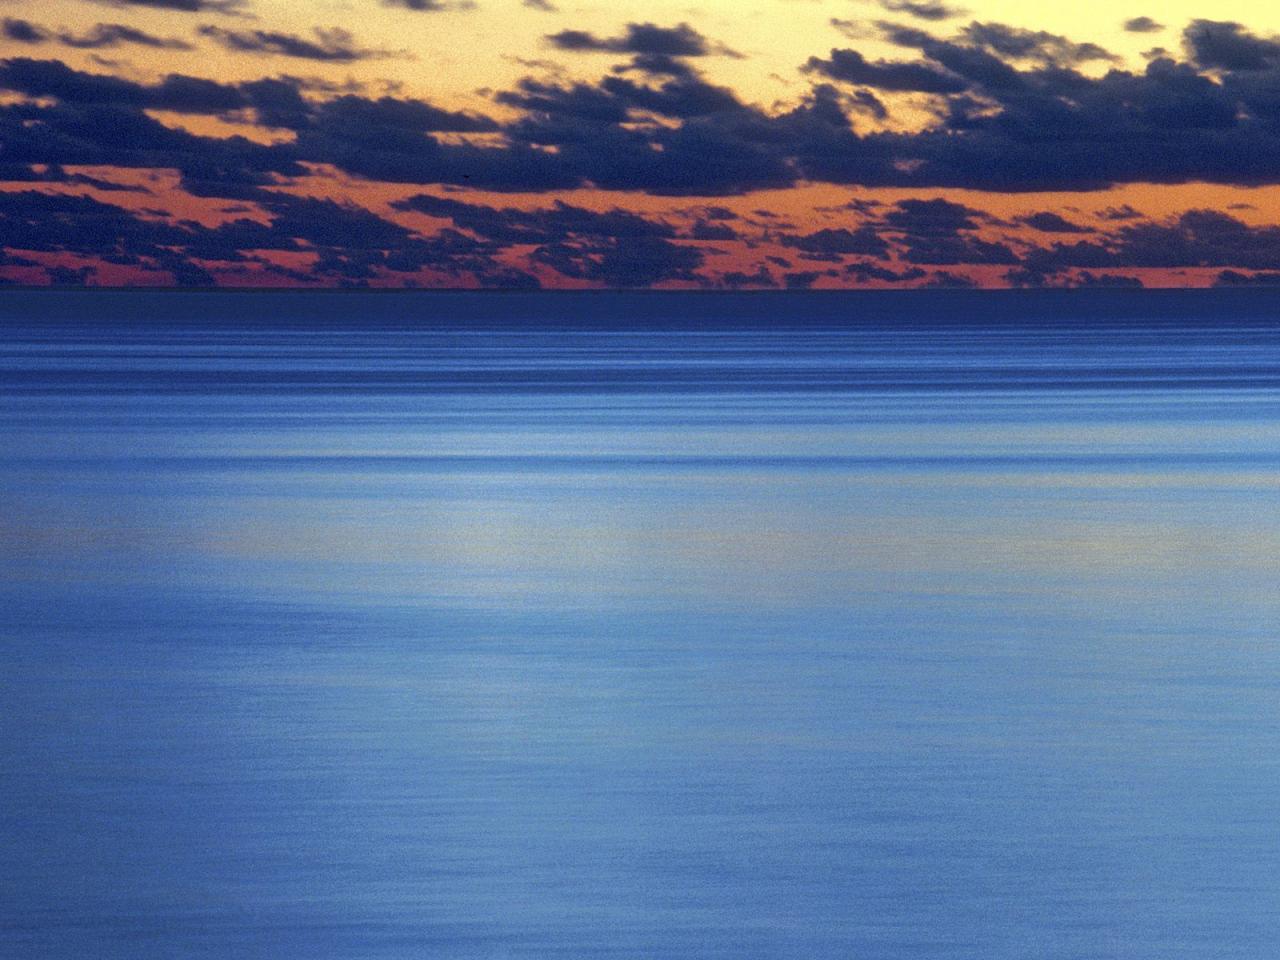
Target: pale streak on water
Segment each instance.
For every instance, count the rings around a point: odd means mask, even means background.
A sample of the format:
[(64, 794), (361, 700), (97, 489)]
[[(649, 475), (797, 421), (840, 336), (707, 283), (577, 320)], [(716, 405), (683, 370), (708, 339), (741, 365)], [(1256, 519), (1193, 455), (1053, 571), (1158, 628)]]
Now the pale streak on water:
[(0, 956), (24, 960), (388, 960), (526, 957), (1251, 960), (1275, 955), (1280, 932), (1280, 324), (1222, 316), (1168, 323), (1017, 320), (936, 323), (937, 316), (806, 324), (681, 324), (681, 299), (636, 299), (623, 322), (540, 326), (561, 300), (503, 300), (495, 323), (452, 322), (440, 299), (373, 322), (358, 297), (329, 302), (330, 319), (281, 318), (280, 300), (237, 298), (234, 322), (198, 300), (139, 298), (142, 322), (123, 325), (80, 313), (42, 321), (38, 299), (0, 301)]

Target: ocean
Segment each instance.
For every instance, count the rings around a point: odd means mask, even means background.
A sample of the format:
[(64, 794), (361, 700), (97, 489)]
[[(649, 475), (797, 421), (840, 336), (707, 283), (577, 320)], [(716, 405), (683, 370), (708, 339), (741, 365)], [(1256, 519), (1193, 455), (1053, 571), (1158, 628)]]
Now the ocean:
[(1243, 292), (794, 294), (320, 294), (4, 291), (0, 301), (0, 956), (17, 960), (378, 960), (614, 957), (677, 960), (1084, 960), (1254, 960), (1276, 954), (1280, 876), (1280, 295)]

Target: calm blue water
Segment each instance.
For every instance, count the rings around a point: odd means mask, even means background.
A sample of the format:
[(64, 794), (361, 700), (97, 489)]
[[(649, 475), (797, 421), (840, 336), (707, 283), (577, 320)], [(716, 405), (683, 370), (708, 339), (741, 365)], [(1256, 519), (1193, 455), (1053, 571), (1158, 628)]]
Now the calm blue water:
[(596, 323), (562, 299), (424, 300), (13, 296), (0, 302), (0, 953), (20, 960), (409, 960), (413, 958), (869, 958), (949, 960), (1241, 958), (1275, 956), (1280, 873), (1280, 323), (1191, 303), (1084, 320), (1034, 300), (968, 300), (964, 317), (923, 298), (878, 314), (859, 299), (823, 300), (819, 319), (769, 321), (771, 299), (737, 322), (735, 302), (666, 298), (636, 298)]

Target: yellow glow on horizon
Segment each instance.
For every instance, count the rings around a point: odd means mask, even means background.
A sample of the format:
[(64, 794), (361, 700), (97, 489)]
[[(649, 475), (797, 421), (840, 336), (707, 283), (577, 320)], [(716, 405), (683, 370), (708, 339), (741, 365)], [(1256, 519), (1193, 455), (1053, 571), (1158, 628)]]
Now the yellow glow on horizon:
[[(684, 0), (564, 3), (557, 14), (540, 11), (515, 0), (478, 0), (474, 8), (421, 13), (371, 0), (298, 4), (289, 0), (257, 0), (245, 8), (253, 18), (184, 13), (143, 7), (116, 8), (67, 0), (9, 0), (4, 15), (28, 19), (51, 29), (83, 33), (99, 22), (126, 22), (159, 36), (183, 38), (198, 48), (188, 52), (126, 46), (96, 52), (116, 66), (95, 62), (93, 52), (52, 45), (31, 46), (0, 41), (3, 56), (57, 56), (76, 68), (153, 78), (173, 71), (234, 82), (281, 74), (317, 76), (336, 83), (360, 82), (375, 90), (400, 90), (450, 107), (486, 105), (485, 91), (509, 88), (523, 75), (539, 72), (534, 61), (554, 60), (567, 77), (594, 80), (627, 59), (621, 54), (572, 54), (555, 50), (544, 35), (569, 28), (615, 37), (631, 22), (651, 22), (665, 27), (687, 22), (707, 37), (742, 55), (701, 57), (695, 62), (711, 81), (731, 87), (746, 101), (763, 105), (793, 101), (810, 86), (800, 68), (810, 56), (826, 56), (833, 47), (854, 47), (869, 58), (912, 59), (915, 52), (895, 47), (873, 36), (876, 20), (906, 22), (945, 37), (970, 21), (998, 22), (1097, 43), (1123, 57), (1125, 68), (1143, 69), (1142, 52), (1158, 45), (1178, 52), (1182, 27), (1196, 17), (1238, 21), (1261, 34), (1280, 33), (1280, 8), (1250, 0), (1221, 0), (1208, 11), (1202, 3), (1180, 0), (1159, 4), (1086, 0), (1069, 5), (1029, 5), (1021, 0), (981, 0), (965, 3), (967, 15), (937, 24), (885, 12), (874, 0), (706, 0), (692, 7)], [(277, 31), (315, 39), (315, 28), (349, 30), (357, 47), (390, 51), (394, 56), (343, 63), (229, 52), (196, 32), (205, 23), (229, 30)], [(1167, 27), (1159, 33), (1125, 33), (1121, 22), (1140, 15), (1152, 16)], [(866, 24), (868, 37), (852, 40), (830, 24), (833, 17)]]

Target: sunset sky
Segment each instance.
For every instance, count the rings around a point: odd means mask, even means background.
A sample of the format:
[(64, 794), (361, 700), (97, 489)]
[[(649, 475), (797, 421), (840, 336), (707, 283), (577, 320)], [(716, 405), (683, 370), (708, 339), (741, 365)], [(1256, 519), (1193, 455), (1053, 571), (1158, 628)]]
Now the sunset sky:
[(0, 0), (0, 281), (21, 284), (496, 287), (841, 288), (900, 286), (1206, 286), (1280, 282), (1280, 9), (1252, 1), (1037, 4), (994, 0), (652, 0), (642, 3), (559, 0)]

